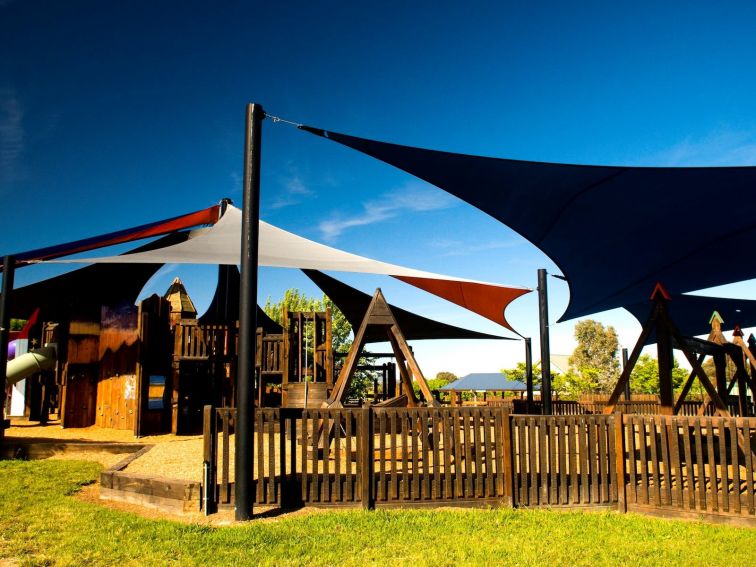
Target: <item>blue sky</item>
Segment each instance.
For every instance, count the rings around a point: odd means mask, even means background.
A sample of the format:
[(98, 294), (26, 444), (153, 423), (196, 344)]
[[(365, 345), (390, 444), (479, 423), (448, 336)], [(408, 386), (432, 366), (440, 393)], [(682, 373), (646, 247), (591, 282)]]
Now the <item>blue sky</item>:
[[(244, 106), (259, 101), (271, 115), (355, 135), (451, 151), (540, 161), (644, 165), (733, 165), (756, 164), (756, 4), (731, 2), (725, 8), (701, 2), (658, 3), (524, 3), (290, 2), (286, 3), (130, 2), (0, 0), (0, 252), (9, 253), (96, 234), (204, 208), (227, 196), (240, 201)], [(289, 231), (356, 253), (417, 268), (500, 283), (535, 287), (537, 268), (556, 269), (543, 254), (510, 230), (456, 199), (386, 165), (283, 124), (264, 123), (262, 218)], [(495, 370), (522, 359), (521, 343), (424, 341), (415, 346), (425, 374)], [(392, 303), (444, 321), (496, 333), (493, 323), (388, 278), (337, 274), (340, 278), (370, 293), (379, 285)], [(181, 275), (200, 309), (208, 303), (214, 286), (214, 269), (168, 266), (144, 293), (163, 292), (174, 275)], [(318, 293), (305, 277), (294, 271), (263, 269), (259, 298), (278, 297), (288, 286)], [(508, 318), (524, 334), (538, 337), (535, 293), (512, 305)], [(632, 347), (640, 327), (629, 315), (616, 310), (595, 317), (618, 328), (623, 345)], [(553, 352), (570, 353), (574, 321), (552, 326)], [(567, 304), (566, 284), (551, 279), (551, 319), (556, 320)], [(61, 268), (39, 267), (18, 271), (19, 286)], [(723, 293), (752, 297), (753, 285), (744, 283)]]

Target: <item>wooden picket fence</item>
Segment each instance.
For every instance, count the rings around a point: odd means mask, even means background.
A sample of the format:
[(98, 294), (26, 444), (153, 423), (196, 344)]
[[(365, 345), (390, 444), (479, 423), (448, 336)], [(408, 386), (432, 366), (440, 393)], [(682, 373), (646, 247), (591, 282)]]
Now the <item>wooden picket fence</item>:
[[(605, 400), (588, 400), (579, 401), (561, 400), (553, 400), (552, 405), (552, 413), (556, 416), (585, 415), (602, 415), (607, 404)], [(660, 404), (657, 400), (642, 399), (638, 400), (619, 400), (615, 407), (615, 412), (624, 414), (655, 415), (660, 413)], [(527, 414), (527, 401), (518, 399), (512, 400), (492, 400), (488, 402), (488, 406), (509, 408), (514, 414)], [(684, 401), (681, 405), (679, 414), (685, 416), (698, 416), (703, 402), (699, 401)], [(734, 416), (739, 416), (740, 409), (737, 400), (727, 402), (729, 413)], [(703, 412), (704, 416), (715, 416), (715, 407), (712, 402), (707, 402)], [(542, 414), (542, 405), (540, 401), (534, 401), (532, 405), (532, 414)], [(751, 401), (748, 406), (749, 415), (756, 415), (756, 408)]]
[(616, 471), (615, 432), (615, 416), (579, 416), (567, 417), (545, 416), (518, 416), (511, 416), (512, 446), (512, 465), (514, 472), (514, 504), (520, 506), (610, 506), (616, 503), (618, 495)]
[(756, 418), (742, 418), (655, 416), (627, 415), (622, 417), (623, 426), (624, 461), (620, 463), (627, 479), (625, 493), (621, 496), (620, 506), (630, 510), (663, 512), (667, 515), (695, 517), (702, 514), (724, 517), (754, 518), (756, 488), (754, 474), (756, 467)]
[[(756, 418), (681, 417), (613, 414), (552, 416), (510, 414), (506, 407), (418, 408), (363, 408), (335, 409), (268, 408), (255, 411), (254, 445), (254, 503), (259, 506), (294, 507), (306, 505), (375, 507), (432, 505), (499, 505), (525, 507), (606, 507), (668, 515), (704, 514), (720, 518), (755, 521)], [(233, 504), (234, 408), (205, 409), (205, 460), (208, 511)]]

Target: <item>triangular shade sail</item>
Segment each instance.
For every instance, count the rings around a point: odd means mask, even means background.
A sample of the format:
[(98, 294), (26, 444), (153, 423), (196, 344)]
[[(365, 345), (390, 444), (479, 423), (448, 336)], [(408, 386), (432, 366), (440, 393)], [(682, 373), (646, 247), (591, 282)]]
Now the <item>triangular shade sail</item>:
[[(435, 339), (497, 339), (515, 340), (507, 338), (478, 332), (457, 327), (426, 318), (389, 304), (391, 310), (407, 340)], [(302, 270), (335, 304), (348, 320), (353, 329), (359, 328), (373, 297), (321, 272), (314, 270)], [(385, 332), (375, 327), (367, 327), (366, 342), (384, 342), (388, 340)]]
[[(708, 335), (711, 329), (710, 320), (714, 311), (718, 312), (723, 320), (722, 331), (732, 330), (736, 325), (745, 328), (756, 325), (756, 300), (748, 300), (679, 294), (673, 295), (667, 305), (669, 316), (684, 336)], [(646, 301), (624, 306), (641, 324), (645, 323), (649, 316), (652, 306), (652, 301)], [(652, 334), (646, 343), (650, 344), (656, 341), (655, 334)]]
[[(524, 288), (516, 288), (430, 273), (374, 260), (317, 243), (260, 221), (259, 246), (259, 264), (265, 266), (353, 272), (392, 275), (482, 315), (512, 330), (505, 317), (504, 310), (511, 301), (531, 290)], [(71, 260), (65, 262), (118, 263), (178, 263), (236, 265), (240, 258), (241, 228), (241, 211), (237, 208), (229, 206), (222, 218), (212, 227), (195, 230), (191, 232), (186, 242), (156, 250), (125, 256), (117, 256)]]
[(220, 205), (216, 205), (209, 208), (175, 217), (101, 235), (71, 242), (14, 254), (13, 255), (17, 267), (43, 260), (48, 260), (100, 248), (152, 237), (170, 234), (185, 229), (201, 225), (214, 224), (219, 218)]
[[(116, 306), (126, 302), (133, 304), (146, 283), (162, 266), (161, 264), (139, 264), (133, 265), (111, 264), (89, 266), (13, 290), (9, 301), (10, 317), (26, 319), (39, 307), (41, 320), (50, 321), (68, 320), (72, 317), (77, 317), (81, 320), (99, 320), (102, 305)], [(148, 250), (155, 247), (166, 246), (185, 240), (186, 235), (182, 233), (175, 233), (136, 249), (132, 253)]]
[[(591, 166), (509, 160), (422, 149), (365, 139), (303, 126), (304, 130), (328, 138), (390, 164), (451, 193), (511, 227), (545, 252), (562, 270), (570, 285), (570, 302), (561, 320), (569, 319), (646, 300), (658, 281), (674, 294), (755, 278), (756, 264), (743, 257), (743, 247), (756, 239), (756, 207), (751, 196), (756, 185), (756, 167), (713, 167), (689, 168)], [(692, 223), (690, 215), (705, 214), (717, 221), (703, 224)]]
[[(199, 319), (200, 324), (206, 325), (213, 324), (225, 324), (234, 323), (239, 320), (240, 280), (240, 274), (237, 267), (221, 265), (218, 269), (218, 279), (215, 292), (210, 304), (205, 312)], [(281, 334), (284, 328), (269, 317), (258, 304), (256, 326), (263, 329), (266, 334)]]

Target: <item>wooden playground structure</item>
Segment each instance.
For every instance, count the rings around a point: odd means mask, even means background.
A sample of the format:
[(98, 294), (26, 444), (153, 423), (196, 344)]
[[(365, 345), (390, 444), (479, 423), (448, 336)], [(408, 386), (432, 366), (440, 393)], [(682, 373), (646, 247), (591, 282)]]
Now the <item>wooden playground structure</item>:
[[(255, 415), (253, 495), (255, 505), (278, 507), (307, 506), (360, 506), (365, 508), (423, 505), (610, 508), (673, 517), (706, 517), (714, 521), (756, 524), (756, 421), (748, 390), (753, 391), (754, 357), (736, 330), (733, 344), (724, 339), (718, 314), (711, 317), (712, 331), (708, 341), (682, 338), (666, 311), (663, 287), (654, 293), (651, 316), (612, 394), (575, 401), (552, 401), (552, 415), (521, 415), (515, 401), (493, 400), (484, 407), (441, 407), (431, 398), (420, 406), (410, 397), (358, 408), (345, 408), (338, 403), (349, 377), (349, 357), (328, 400), (319, 408), (260, 409)], [(202, 503), (207, 513), (234, 503), (233, 461), (230, 454), (236, 409), (206, 407), (204, 424), (206, 480)], [(669, 352), (669, 367), (660, 361), (661, 396), (618, 400), (641, 349), (652, 330), (657, 333), (660, 360)], [(696, 363), (677, 400), (671, 397), (671, 349), (673, 345)], [(383, 324), (391, 333), (395, 324), (383, 310), (378, 292), (357, 336), (367, 324)], [(707, 395), (703, 400), (687, 400), (694, 377), (698, 377)], [(716, 388), (701, 367), (705, 355), (715, 357)], [(727, 380), (723, 358), (730, 357), (736, 372)], [(360, 340), (356, 340), (350, 358), (358, 357)], [(735, 384), (739, 385), (738, 396), (730, 395)], [(407, 360), (400, 367), (413, 368)], [(541, 411), (540, 401), (531, 407)]]
[[(253, 491), (255, 505), (278, 507), (321, 506), (503, 505), (508, 506), (599, 507), (685, 517), (704, 515), (716, 520), (753, 523), (756, 518), (756, 422), (751, 393), (756, 360), (737, 329), (732, 343), (724, 339), (718, 314), (712, 315), (709, 340), (682, 338), (667, 313), (664, 289), (654, 292), (651, 315), (612, 394), (551, 402), (551, 415), (542, 415), (542, 400), (531, 401), (530, 415), (524, 399), (491, 399), (481, 407), (442, 407), (431, 391), (393, 313), (380, 290), (375, 293), (347, 354), (340, 356), (332, 348), (331, 312), (284, 312), (281, 329), (257, 328)], [(188, 307), (190, 299), (170, 295), (145, 299), (138, 307), (102, 308), (99, 322), (71, 320), (39, 323), (42, 341), (57, 344), (58, 360), (54, 369), (47, 371), (47, 384), (58, 384), (61, 422), (65, 427), (97, 426), (131, 430), (136, 434), (204, 432), (202, 504), (206, 514), (235, 502), (234, 447), (238, 323), (205, 323)], [(652, 333), (656, 333), (660, 364), (660, 397), (620, 398), (638, 355)], [(392, 364), (361, 364), (368, 330), (382, 332), (391, 346)], [(695, 364), (677, 399), (671, 395), (671, 348), (678, 348)], [(367, 368), (382, 373), (363, 406), (347, 394), (356, 373)], [(121, 473), (110, 471), (102, 478), (111, 497), (128, 484)], [(706, 355), (713, 357), (716, 374), (713, 384), (701, 367)], [(695, 377), (707, 393), (703, 400), (688, 400)], [(174, 282), (175, 293), (185, 294), (183, 287)], [(149, 483), (138, 490), (154, 490), (155, 483)], [(727, 376), (727, 359), (735, 373)]]
[[(25, 416), (41, 420), (51, 411), (58, 414), (62, 426), (69, 428), (95, 426), (133, 431), (136, 436), (168, 432), (179, 434), (201, 432), (203, 406), (228, 407), (235, 406), (238, 363), (238, 321), (206, 323), (198, 314), (179, 279), (175, 280), (164, 297), (154, 295), (135, 306), (124, 303), (114, 308), (103, 304), (94, 318), (90, 313), (74, 314), (67, 320), (38, 322), (31, 331), (39, 344), (54, 345), (55, 364), (27, 380), (27, 389), (46, 385), (37, 397), (46, 399), (45, 410), (35, 410), (29, 396)], [(378, 372), (368, 399), (375, 403), (390, 406), (418, 406), (411, 382), (421, 383), (424, 404), (437, 404), (380, 290), (376, 291), (367, 317), (347, 355), (333, 352), (332, 311), (293, 312), (284, 309), (282, 325), (273, 323), (256, 329), (256, 407), (339, 407), (359, 405), (360, 400), (349, 399), (349, 388), (356, 372)], [(384, 329), (397, 362), (361, 364), (365, 344), (364, 329), (376, 326)]]

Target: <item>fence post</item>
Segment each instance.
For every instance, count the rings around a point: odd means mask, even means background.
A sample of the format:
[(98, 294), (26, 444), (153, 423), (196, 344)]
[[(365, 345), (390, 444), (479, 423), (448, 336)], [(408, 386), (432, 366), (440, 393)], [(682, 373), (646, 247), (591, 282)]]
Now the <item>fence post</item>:
[(363, 509), (367, 510), (373, 508), (372, 494), (373, 474), (373, 441), (372, 418), (372, 410), (369, 406), (360, 409), (360, 447), (361, 497)]
[[(613, 414), (614, 422), (615, 446), (615, 457), (618, 501), (617, 506), (618, 511), (624, 513), (627, 511), (626, 496), (625, 446), (624, 437), (624, 425), (623, 414), (621, 412)], [(634, 459), (634, 456), (629, 457)]]
[[(279, 477), (279, 502), (282, 509), (289, 505), (289, 499), (291, 492), (289, 480), (290, 476), (286, 474), (287, 457), (286, 428), (286, 415), (284, 407), (278, 410), (279, 442), (279, 468), (280, 472)], [(294, 471), (290, 471), (292, 474)]]
[(513, 468), (514, 458), (511, 440), (511, 416), (510, 412), (505, 410), (503, 418), (502, 443), (503, 470), (504, 482), (504, 504), (510, 507), (514, 507), (514, 472)]
[(205, 405), (203, 409), (203, 503), (205, 516), (215, 512), (217, 504), (216, 495), (217, 444), (216, 425), (216, 418), (214, 408), (210, 405)]

